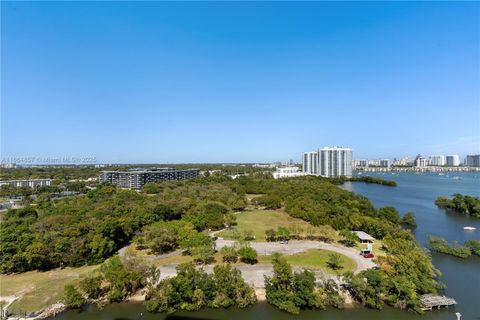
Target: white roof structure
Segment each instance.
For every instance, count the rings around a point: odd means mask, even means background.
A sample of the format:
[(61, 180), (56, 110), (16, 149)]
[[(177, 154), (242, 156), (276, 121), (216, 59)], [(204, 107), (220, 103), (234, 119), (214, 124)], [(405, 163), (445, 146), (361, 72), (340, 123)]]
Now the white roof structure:
[(375, 239), (370, 235), (363, 231), (351, 231), (356, 234), (358, 238), (362, 241), (374, 241)]

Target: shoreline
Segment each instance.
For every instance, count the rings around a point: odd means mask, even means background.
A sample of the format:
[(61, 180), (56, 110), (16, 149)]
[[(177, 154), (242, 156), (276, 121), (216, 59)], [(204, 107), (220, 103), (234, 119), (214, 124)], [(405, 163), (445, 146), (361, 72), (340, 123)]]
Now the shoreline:
[[(26, 316), (16, 315), (10, 315), (4, 320), (34, 320), (45, 319), (50, 317), (54, 317), (68, 310), (68, 308), (62, 303), (56, 303), (36, 312), (32, 313)], [(142, 304), (145, 300), (146, 294), (145, 289), (141, 289), (121, 303), (127, 303)], [(255, 294), (257, 300), (252, 306), (256, 304), (268, 304), (266, 297), (266, 293), (265, 288), (261, 287), (254, 287)], [(355, 308), (359, 306), (348, 294), (342, 294), (345, 300), (344, 305), (344, 309), (351, 309)], [(20, 297), (13, 297), (14, 299), (10, 301), (7, 306)], [(3, 301), (11, 297), (0, 297)], [(95, 305), (93, 304), (86, 304), (89, 305)]]

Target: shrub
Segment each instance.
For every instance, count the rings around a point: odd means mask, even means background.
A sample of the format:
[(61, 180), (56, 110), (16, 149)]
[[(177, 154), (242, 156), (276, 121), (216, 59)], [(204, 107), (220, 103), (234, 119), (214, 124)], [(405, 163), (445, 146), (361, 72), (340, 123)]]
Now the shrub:
[(233, 263), (237, 262), (238, 258), (238, 253), (236, 249), (234, 247), (230, 246), (224, 246), (220, 251), (223, 257), (223, 261), (226, 262)]
[(103, 291), (101, 287), (101, 277), (97, 276), (98, 277), (88, 277), (84, 279), (80, 282), (80, 289), (86, 294), (89, 299), (97, 299), (102, 295)]
[(64, 301), (65, 305), (69, 308), (81, 308), (86, 302), (84, 298), (83, 297), (73, 285), (66, 285), (64, 289)]
[(272, 242), (270, 241), (275, 241), (276, 239), (276, 233), (274, 229), (268, 229), (265, 231), (266, 239), (267, 241)]
[(416, 222), (415, 215), (413, 212), (408, 212), (403, 216), (402, 220), (402, 224), (409, 227), (414, 228), (416, 228), (417, 224)]
[(469, 240), (465, 242), (465, 246), (469, 248), (473, 254), (480, 256), (480, 240)]
[(341, 256), (337, 253), (330, 253), (329, 256), (327, 263), (327, 264), (331, 269), (336, 270), (343, 268)]
[(240, 260), (243, 262), (251, 264), (253, 264), (257, 263), (257, 251), (251, 247), (249, 246), (243, 246), (239, 251)]

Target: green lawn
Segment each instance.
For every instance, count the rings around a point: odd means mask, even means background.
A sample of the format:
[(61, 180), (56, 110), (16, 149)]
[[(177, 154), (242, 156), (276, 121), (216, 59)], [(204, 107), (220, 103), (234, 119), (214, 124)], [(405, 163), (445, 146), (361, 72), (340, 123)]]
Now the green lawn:
[[(311, 249), (304, 252), (292, 255), (285, 255), (285, 257), (292, 266), (296, 266), (315, 269), (321, 269), (329, 273), (333, 274), (337, 274), (349, 271), (353, 272), (356, 266), (355, 262), (351, 259), (343, 255), (339, 254), (341, 258), (343, 268), (337, 270), (333, 270), (328, 266), (327, 262), (330, 254), (335, 253), (327, 250), (315, 249)], [(259, 256), (259, 263), (271, 263), (272, 256), (263, 256)]]
[(82, 279), (93, 272), (99, 266), (84, 266), (86, 267), (57, 269), (46, 272), (33, 271), (24, 273), (8, 275), (0, 275), (0, 296), (9, 296), (13, 295), (22, 296), (21, 298), (12, 303), (8, 310), (12, 313), (32, 312), (40, 310), (47, 306), (60, 301), (62, 298), (64, 286), (68, 284), (77, 284)]
[[(243, 234), (247, 231), (251, 232), (255, 235), (256, 241), (265, 241), (265, 231), (268, 229), (277, 229), (277, 227), (296, 228), (303, 234), (310, 232), (314, 234), (328, 235), (333, 240), (338, 240), (339, 236), (335, 230), (329, 226), (323, 226), (315, 227), (303, 220), (291, 217), (282, 210), (266, 210), (256, 209), (236, 214), (237, 220), (236, 230), (241, 234)], [(226, 230), (218, 234), (217, 235), (226, 239), (234, 239), (234, 234), (230, 231)]]

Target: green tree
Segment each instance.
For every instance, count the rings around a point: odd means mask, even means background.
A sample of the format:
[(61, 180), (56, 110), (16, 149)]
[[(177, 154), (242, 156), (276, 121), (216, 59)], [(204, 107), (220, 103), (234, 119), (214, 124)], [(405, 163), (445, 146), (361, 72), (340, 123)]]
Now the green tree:
[(101, 296), (103, 295), (103, 291), (101, 287), (102, 276), (94, 276), (96, 277), (91, 276), (93, 277), (88, 277), (84, 279), (80, 282), (80, 288), (85, 294), (89, 299), (97, 299)]
[(296, 304), (296, 296), (293, 285), (293, 274), (291, 266), (287, 262), (285, 258), (275, 253), (272, 260), (273, 268), (273, 273), (272, 277), (265, 277), (265, 282), (266, 296), (268, 303), (272, 304), (280, 309), (290, 313), (299, 314), (300, 309)]
[(327, 265), (331, 268), (331, 269), (336, 270), (343, 268), (342, 258), (341, 258), (340, 254), (336, 253), (332, 253), (328, 255)]
[(279, 227), (277, 228), (276, 237), (278, 240), (287, 241), (290, 239), (290, 232), (287, 228), (283, 227)]
[(131, 270), (127, 270), (122, 263), (119, 257), (115, 255), (100, 266), (100, 270), (105, 281), (108, 282), (107, 297), (110, 302), (120, 301), (124, 299), (141, 288), (144, 284), (142, 276), (138, 272)]
[(355, 233), (352, 232), (348, 230), (343, 230), (339, 233), (342, 238), (339, 242), (348, 247), (354, 247), (356, 244), (358, 238)]
[(280, 196), (273, 194), (266, 194), (268, 195), (264, 195), (257, 198), (255, 198), (255, 203), (259, 205), (265, 206), (266, 209), (273, 209), (273, 210), (281, 208), (282, 204), (282, 200)]
[(265, 232), (267, 242), (268, 241), (275, 241), (276, 239), (276, 231), (273, 229), (267, 229)]
[(66, 285), (64, 289), (64, 301), (65, 305), (69, 308), (81, 308), (86, 302), (84, 298), (83, 297), (73, 285)]
[(474, 254), (480, 256), (480, 240), (468, 240), (465, 242), (465, 246), (471, 250), (472, 254)]
[(237, 224), (237, 220), (236, 216), (232, 213), (227, 213), (224, 217), (224, 222), (227, 227), (228, 228), (230, 229)]
[(214, 229), (221, 229), (224, 225), (224, 217), (228, 212), (228, 208), (221, 203), (215, 202), (209, 202), (202, 204), (195, 210), (188, 213), (185, 217), (186, 220), (193, 223), (197, 230)]
[(257, 263), (257, 251), (253, 248), (247, 245), (246, 245), (239, 249), (238, 253), (241, 261), (249, 264), (253, 264)]
[(389, 206), (378, 209), (378, 213), (379, 217), (395, 224), (397, 224), (401, 222), (400, 216), (398, 212), (394, 207)]
[(173, 208), (167, 205), (163, 204), (159, 204), (154, 207), (153, 211), (153, 217), (154, 221), (158, 221), (162, 220), (169, 221), (173, 220), (178, 219), (180, 218), (180, 214), (176, 213)]
[(402, 218), (402, 219), (401, 223), (404, 225), (412, 228), (416, 228), (417, 224), (416, 222), (415, 215), (413, 212), (407, 212)]
[(212, 245), (198, 245), (200, 246), (196, 246), (191, 249), (191, 253), (194, 259), (197, 263), (207, 264), (213, 261), (214, 257), (215, 251)]
[(308, 308), (316, 306), (316, 295), (314, 290), (315, 288), (315, 277), (313, 273), (309, 271), (305, 270), (305, 271), (298, 273), (294, 274), (293, 282), (293, 286), (295, 291), (295, 305), (300, 308)]
[(221, 253), (223, 257), (223, 261), (226, 262), (233, 263), (237, 262), (238, 258), (238, 253), (235, 247), (231, 246), (224, 246), (223, 248), (222, 246), (220, 253)]

